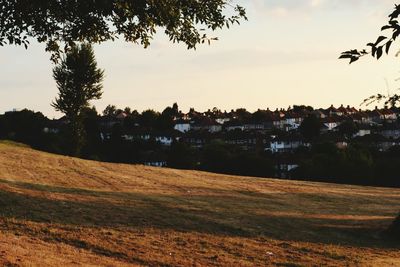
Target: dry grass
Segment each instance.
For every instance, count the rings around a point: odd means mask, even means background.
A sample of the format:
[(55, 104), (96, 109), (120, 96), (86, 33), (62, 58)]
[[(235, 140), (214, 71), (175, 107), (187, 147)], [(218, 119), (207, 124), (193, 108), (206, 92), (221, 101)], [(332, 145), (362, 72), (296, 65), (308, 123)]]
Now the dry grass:
[(400, 190), (396, 189), (351, 186), (226, 176), (194, 171), (183, 171), (87, 161), (38, 152), (28, 148), (7, 143), (0, 143), (0, 265), (17, 266), (123, 266), (127, 265), (162, 266), (263, 266), (267, 265), (284, 266), (400, 266), (399, 246), (384, 239), (381, 233), (390, 223), (400, 209)]

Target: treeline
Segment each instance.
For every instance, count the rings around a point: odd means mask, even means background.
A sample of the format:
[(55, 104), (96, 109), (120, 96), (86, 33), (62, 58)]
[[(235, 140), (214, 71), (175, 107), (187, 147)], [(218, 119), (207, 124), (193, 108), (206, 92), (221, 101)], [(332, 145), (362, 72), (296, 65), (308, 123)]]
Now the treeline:
[[(138, 123), (147, 127), (164, 130), (173, 128), (173, 122), (171, 118), (174, 112), (168, 108), (163, 113), (147, 110), (140, 114), (135, 112), (132, 117), (128, 117), (120, 124), (113, 125), (109, 137), (102, 139), (99, 122), (100, 118), (95, 109), (86, 109), (83, 113), (83, 123), (85, 131), (85, 141), (82, 148), (80, 157), (88, 159), (122, 163), (134, 163), (141, 164), (147, 162), (166, 161), (168, 167), (183, 169), (196, 169), (221, 173), (268, 177), (274, 176), (274, 166), (272, 160), (264, 155), (242, 151), (237, 147), (217, 141), (212, 142), (199, 151), (182, 142), (175, 142), (169, 147), (163, 146), (153, 140), (143, 140), (139, 139), (127, 141), (122, 138), (123, 133), (132, 128)], [(65, 125), (56, 132), (45, 132), (45, 128), (51, 126), (51, 121), (41, 113), (27, 110), (16, 112), (10, 112), (0, 116), (0, 139), (7, 139), (28, 144), (34, 148), (58, 154), (71, 155), (69, 126)], [(104, 112), (105, 116), (115, 116), (119, 111), (109, 107)]]
[[(128, 140), (123, 138), (123, 134), (135, 128), (140, 124), (148, 128), (168, 130), (173, 128), (173, 117), (176, 109), (171, 107), (160, 113), (153, 111), (145, 111), (141, 113), (129, 112), (134, 116), (128, 116), (119, 123), (114, 124), (106, 134), (101, 128), (101, 117), (94, 108), (87, 108), (83, 113), (83, 122), (85, 133), (85, 141), (81, 150), (80, 157), (88, 159), (111, 162), (141, 164), (149, 162), (165, 162), (166, 166), (173, 168), (201, 170), (227, 174), (266, 177), (281, 177), (294, 179), (366, 185), (391, 186), (400, 187), (400, 179), (398, 173), (398, 166), (400, 166), (400, 146), (395, 146), (384, 152), (355, 139), (350, 142), (346, 148), (340, 148), (333, 142), (317, 140), (309, 147), (301, 147), (291, 153), (272, 153), (265, 150), (262, 144), (254, 150), (247, 151), (236, 145), (228, 144), (220, 139), (212, 139), (200, 148), (196, 148), (183, 141), (175, 141), (169, 146), (162, 145), (152, 138)], [(40, 113), (27, 110), (16, 112), (10, 112), (0, 116), (0, 139), (7, 139), (28, 144), (33, 147), (45, 151), (66, 155), (71, 155), (70, 130), (67, 122), (57, 126), (58, 131), (51, 131), (53, 122)], [(281, 172), (281, 167), (295, 161), (296, 167), (285, 173)]]
[(295, 156), (299, 161), (299, 167), (292, 171), (292, 177), (296, 179), (320, 181), (327, 182), (366, 185), (400, 187), (400, 178), (398, 170), (398, 166), (400, 166), (400, 147), (394, 146), (385, 152), (381, 152), (369, 147), (353, 142), (345, 149), (340, 149), (332, 143), (326, 143), (316, 144), (309, 150), (296, 152)]

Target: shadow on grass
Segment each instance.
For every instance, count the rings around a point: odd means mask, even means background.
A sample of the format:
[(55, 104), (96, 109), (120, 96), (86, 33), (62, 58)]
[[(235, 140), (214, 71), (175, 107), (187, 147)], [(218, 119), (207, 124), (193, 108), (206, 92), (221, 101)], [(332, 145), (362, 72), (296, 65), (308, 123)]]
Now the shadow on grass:
[[(248, 192), (226, 195), (161, 195), (126, 192), (106, 192), (13, 182), (0, 180), (5, 189), (0, 190), (0, 217), (43, 223), (53, 223), (75, 227), (98, 227), (137, 230), (151, 228), (155, 229), (202, 233), (224, 236), (259, 238), (272, 238), (284, 241), (301, 241), (315, 243), (349, 245), (347, 246), (397, 248), (398, 246), (383, 239), (378, 234), (390, 223), (390, 219), (382, 219), (382, 217), (357, 219), (357, 216), (368, 215), (387, 216), (388, 212), (383, 211), (379, 214), (372, 214), (368, 206), (378, 204), (382, 199), (378, 197), (354, 200), (364, 202), (365, 206), (356, 211), (344, 206), (350, 200), (337, 196), (327, 197), (322, 195), (298, 193), (282, 194), (254, 194)], [(59, 241), (80, 248), (86, 246), (79, 241)], [(115, 253), (98, 248), (99, 254), (104, 255)], [(345, 211), (354, 217), (328, 216), (331, 215), (343, 215)], [(387, 204), (394, 205), (397, 199), (386, 199)], [(311, 205), (317, 206), (312, 210)], [(396, 214), (395, 209), (391, 215)]]

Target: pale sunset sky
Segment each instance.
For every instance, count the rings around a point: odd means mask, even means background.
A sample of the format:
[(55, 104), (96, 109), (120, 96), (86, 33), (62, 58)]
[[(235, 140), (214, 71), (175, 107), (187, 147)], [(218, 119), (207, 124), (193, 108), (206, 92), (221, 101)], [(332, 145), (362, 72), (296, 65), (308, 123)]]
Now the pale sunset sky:
[[(215, 106), (223, 110), (243, 107), (249, 110), (283, 107), (296, 104), (304, 104), (316, 107), (327, 107), (331, 105), (349, 104), (358, 107), (364, 98), (376, 93), (387, 93), (386, 78), (393, 93), (400, 85), (395, 79), (400, 77), (400, 59), (393, 56), (400, 46), (393, 46), (393, 53), (380, 61), (365, 58), (349, 66), (347, 61), (337, 59), (341, 51), (356, 48), (363, 48), (365, 44), (378, 38), (380, 26), (385, 23), (397, 0), (241, 0), (240, 4), (246, 7), (249, 20), (228, 30), (212, 33), (221, 39), (209, 45), (199, 46), (196, 51), (186, 49), (184, 45), (171, 44), (162, 34), (156, 36), (150, 48), (144, 50), (141, 46), (122, 42), (106, 43), (94, 46), (98, 65), (106, 71), (103, 99), (92, 102), (100, 112), (110, 103), (120, 108), (128, 106), (139, 111), (150, 108), (160, 111), (176, 101), (184, 112), (191, 107), (201, 111)], [(61, 116), (49, 105), (58, 92), (52, 77), (52, 65), (43, 45), (34, 43), (27, 51), (21, 47), (0, 47), (0, 61), (2, 66), (0, 74), (0, 113), (13, 109), (26, 108), (42, 112), (51, 118)]]

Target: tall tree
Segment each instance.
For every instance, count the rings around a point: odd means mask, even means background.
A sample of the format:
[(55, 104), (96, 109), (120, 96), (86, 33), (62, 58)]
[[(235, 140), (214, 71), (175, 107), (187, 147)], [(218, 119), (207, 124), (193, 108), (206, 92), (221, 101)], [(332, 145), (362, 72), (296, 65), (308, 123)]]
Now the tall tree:
[(122, 0), (95, 0), (87, 1), (65, 0), (8, 0), (0, 2), (0, 45), (9, 44), (23, 45), (28, 46), (30, 36), (39, 42), (47, 44), (47, 50), (54, 52), (53, 59), (57, 58), (61, 49), (61, 44), (69, 45), (74, 42), (81, 42), (98, 43), (122, 37), (127, 41), (141, 44), (147, 47), (158, 29), (162, 29), (172, 42), (183, 42), (190, 48), (195, 48), (197, 44), (214, 39), (208, 37), (207, 30), (212, 31), (230, 26), (247, 17), (243, 7), (233, 4), (233, 0), (216, 0), (208, 1), (190, 0), (186, 1), (176, 0), (138, 0), (134, 1)]
[(85, 43), (71, 48), (62, 60), (53, 70), (53, 76), (56, 82), (59, 91), (58, 96), (52, 104), (55, 109), (65, 114), (70, 122), (73, 145), (73, 154), (78, 154), (83, 144), (84, 138), (84, 133), (81, 115), (83, 109), (89, 107), (89, 101), (102, 98), (102, 83), (104, 76), (104, 71), (98, 68), (93, 49), (91, 45)]

